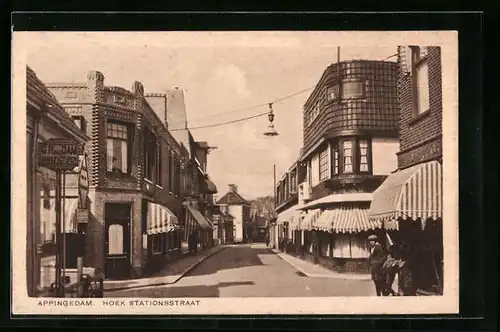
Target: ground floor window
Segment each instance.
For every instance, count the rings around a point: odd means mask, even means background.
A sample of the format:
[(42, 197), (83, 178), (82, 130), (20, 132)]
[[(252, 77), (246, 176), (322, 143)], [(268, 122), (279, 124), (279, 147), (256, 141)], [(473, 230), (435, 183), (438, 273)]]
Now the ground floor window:
[(362, 233), (357, 233), (353, 234), (333, 234), (333, 258), (344, 258), (355, 259), (368, 258), (369, 254), (369, 250), (367, 246), (366, 238), (366, 234)]
[(151, 249), (153, 254), (158, 254), (163, 252), (164, 242), (164, 234), (153, 234), (155, 235), (151, 235)]

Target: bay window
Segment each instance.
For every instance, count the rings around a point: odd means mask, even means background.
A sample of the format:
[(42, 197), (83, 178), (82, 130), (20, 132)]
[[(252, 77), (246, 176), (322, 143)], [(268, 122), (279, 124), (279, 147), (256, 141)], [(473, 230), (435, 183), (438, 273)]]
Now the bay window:
[(108, 122), (106, 130), (107, 130), (107, 170), (110, 171), (130, 174), (130, 163), (131, 131), (129, 126), (120, 123)]

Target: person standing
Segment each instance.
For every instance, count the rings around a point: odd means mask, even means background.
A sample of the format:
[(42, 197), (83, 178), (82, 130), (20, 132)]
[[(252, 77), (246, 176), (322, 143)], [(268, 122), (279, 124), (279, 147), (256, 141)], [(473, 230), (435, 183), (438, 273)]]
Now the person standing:
[(378, 241), (378, 237), (373, 234), (368, 237), (369, 248), (370, 252), (368, 259), (370, 267), (371, 277), (375, 285), (376, 295), (379, 296), (383, 296), (385, 293), (385, 288), (386, 283), (385, 276), (383, 268), (384, 263), (386, 260), (387, 256), (384, 250)]

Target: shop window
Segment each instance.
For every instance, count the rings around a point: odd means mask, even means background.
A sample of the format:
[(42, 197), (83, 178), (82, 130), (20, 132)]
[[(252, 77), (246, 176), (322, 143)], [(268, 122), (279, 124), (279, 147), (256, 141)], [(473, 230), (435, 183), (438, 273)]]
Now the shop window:
[(154, 254), (158, 254), (163, 252), (163, 244), (164, 234), (154, 234), (153, 236), (152, 234), (151, 243), (152, 253)]
[(342, 85), (342, 98), (345, 99), (363, 98), (364, 96), (363, 82), (361, 81), (349, 81), (347, 82), (343, 82)]
[(411, 48), (412, 52), (412, 58), (413, 88), (415, 115), (419, 115), (429, 110), (429, 91), (428, 68), (427, 54), (428, 55), (427, 47), (420, 47), (416, 46)]
[(323, 180), (327, 179), (329, 176), (329, 171), (328, 154), (328, 150), (326, 149), (320, 153), (319, 162), (319, 177), (320, 181)]
[(353, 171), (353, 142), (351, 141), (343, 141), (343, 173), (352, 173)]
[(130, 173), (130, 149), (131, 145), (130, 138), (130, 130), (128, 126), (123, 124), (108, 122), (107, 125), (107, 170), (109, 171), (125, 173)]
[(124, 253), (123, 234), (123, 226), (118, 224), (114, 224), (109, 227), (108, 234), (108, 254), (111, 255), (120, 255)]

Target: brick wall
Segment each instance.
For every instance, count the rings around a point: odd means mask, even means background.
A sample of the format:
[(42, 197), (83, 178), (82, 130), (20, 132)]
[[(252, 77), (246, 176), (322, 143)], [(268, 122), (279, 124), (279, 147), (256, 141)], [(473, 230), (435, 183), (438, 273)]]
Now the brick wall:
[[(442, 134), (442, 83), (441, 54), (440, 47), (430, 47), (428, 57), (429, 102), (430, 110), (426, 115), (418, 119), (414, 116), (412, 85), (412, 74), (403, 68), (401, 54), (399, 58), (400, 65), (398, 71), (398, 98), (400, 106), (400, 151), (407, 151), (420, 144), (425, 140), (438, 136)], [(406, 165), (398, 165), (401, 167)]]

